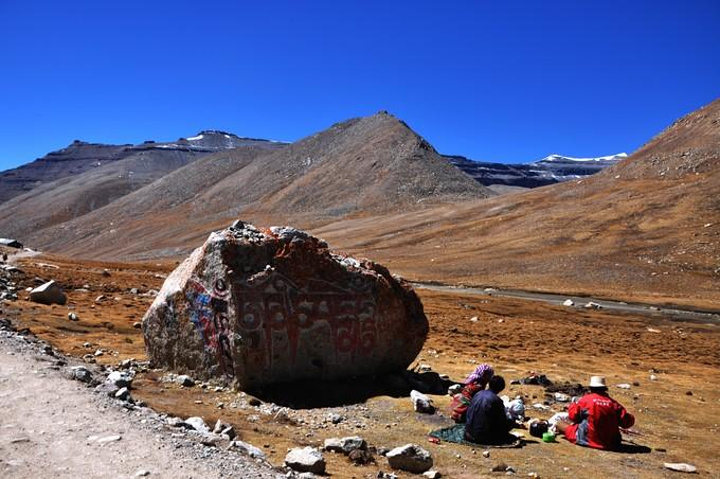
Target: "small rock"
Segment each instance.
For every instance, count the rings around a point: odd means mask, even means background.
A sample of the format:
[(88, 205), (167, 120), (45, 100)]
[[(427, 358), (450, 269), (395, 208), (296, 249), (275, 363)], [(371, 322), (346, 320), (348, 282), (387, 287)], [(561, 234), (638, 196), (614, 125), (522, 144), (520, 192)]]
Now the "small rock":
[(506, 464), (504, 463), (500, 463), (495, 465), (491, 468), (490, 472), (506, 472), (508, 467), (510, 467)]
[(328, 415), (328, 418), (332, 424), (338, 424), (343, 421), (344, 417), (339, 414), (335, 413)]
[(416, 390), (412, 390), (410, 396), (412, 402), (415, 410), (417, 412), (428, 414), (434, 414), (435, 408), (430, 398)]
[(103, 271), (101, 273), (102, 276), (107, 277), (111, 276), (111, 274), (107, 269), (103, 269)]
[[(480, 319), (476, 316), (474, 316), (470, 318), (470, 321), (472, 322), (476, 322)], [(430, 472), (435, 472), (433, 471), (427, 471)]]
[(185, 387), (191, 387), (195, 385), (194, 381), (190, 376), (186, 375), (180, 375), (176, 377), (176, 382), (181, 385)]
[(689, 390), (684, 393), (688, 396), (692, 396), (693, 394), (694, 393), (690, 390)]
[(585, 309), (601, 309), (601, 305), (597, 303), (591, 301), (587, 303), (584, 306)]
[(358, 436), (351, 436), (349, 437), (345, 437), (341, 439), (334, 438), (326, 439), (324, 443), (324, 449), (328, 451), (340, 452), (348, 455), (352, 450), (363, 450), (367, 449), (367, 444), (365, 440)]
[(113, 371), (107, 376), (106, 382), (113, 384), (119, 388), (125, 387), (130, 388), (133, 380), (133, 376), (130, 372)]
[(435, 470), (430, 470), (423, 473), (423, 476), (429, 479), (440, 479), (442, 476), (440, 472)]
[(417, 474), (422, 473), (430, 469), (433, 465), (433, 460), (430, 452), (414, 444), (407, 444), (393, 449), (385, 455), (391, 468), (396, 469), (403, 470)]
[(248, 404), (251, 406), (260, 406), (262, 403), (262, 401), (254, 397), (252, 397), (248, 400)]
[(649, 378), (652, 381), (656, 381), (658, 379), (657, 375), (653, 374), (651, 374)]
[(692, 473), (697, 473), (697, 468), (693, 465), (685, 463), (664, 463), (664, 467), (671, 470), (679, 472)]
[(310, 472), (318, 474), (321, 474), (325, 472), (326, 463), (321, 453), (317, 449), (307, 446), (309, 447), (291, 449), (286, 456), (284, 461), (287, 466), (294, 470), (301, 472)]
[(76, 366), (71, 368), (72, 374), (72, 378), (79, 381), (86, 383), (91, 383), (93, 378), (91, 373), (88, 369), (83, 366)]
[(119, 435), (111, 435), (113, 436), (109, 436), (102, 438), (98, 439), (97, 442), (99, 444), (106, 444), (112, 442), (120, 441), (122, 437)]
[(125, 401), (129, 399), (130, 397), (130, 392), (127, 387), (121, 387), (115, 394), (115, 398)]
[(571, 398), (569, 395), (563, 393), (557, 392), (555, 394), (554, 392), (554, 397), (555, 401), (560, 402), (570, 402)]
[(202, 433), (207, 434), (211, 432), (209, 428), (205, 422), (201, 417), (190, 417), (185, 420), (184, 423), (190, 426), (195, 430)]
[(563, 303), (564, 306), (568, 306), (569, 307), (574, 306), (574, 301), (570, 299), (566, 299)]
[(141, 329), (142, 327), (142, 323), (140, 322), (134, 322), (133, 324), (133, 328), (136, 329)]
[(348, 455), (349, 460), (356, 465), (364, 465), (375, 461), (373, 454), (368, 450), (356, 449), (351, 451)]
[(145, 477), (150, 475), (150, 471), (146, 470), (140, 470), (135, 473), (134, 477)]
[(631, 389), (631, 385), (626, 383), (622, 383), (615, 386), (621, 389), (627, 390)]
[(78, 321), (79, 319), (79, 318), (75, 313), (71, 312), (72, 313), (68, 313), (68, 319), (72, 321)]
[(490, 452), (489, 450), (485, 450), (484, 452), (483, 450), (483, 454), (482, 452), (483, 457), (488, 458), (490, 457)]
[(248, 443), (239, 440), (235, 440), (230, 443), (230, 447), (236, 448), (240, 450), (251, 457), (259, 459), (265, 459), (266, 457), (265, 453), (260, 449)]

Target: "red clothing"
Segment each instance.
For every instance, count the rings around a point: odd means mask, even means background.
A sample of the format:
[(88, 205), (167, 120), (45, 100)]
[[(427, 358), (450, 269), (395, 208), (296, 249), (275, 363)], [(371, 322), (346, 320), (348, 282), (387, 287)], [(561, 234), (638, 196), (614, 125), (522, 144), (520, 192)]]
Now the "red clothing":
[(577, 403), (571, 404), (568, 410), (570, 420), (575, 423), (567, 428), (565, 435), (568, 440), (579, 445), (610, 450), (617, 449), (621, 441), (620, 428), (630, 428), (635, 422), (634, 416), (626, 411), (624, 407), (605, 393), (589, 393), (581, 398)]
[(464, 423), (466, 420), (466, 413), (475, 394), (485, 388), (485, 383), (473, 382), (472, 383), (465, 385), (460, 393), (454, 396), (451, 405), (451, 418), (457, 423)]

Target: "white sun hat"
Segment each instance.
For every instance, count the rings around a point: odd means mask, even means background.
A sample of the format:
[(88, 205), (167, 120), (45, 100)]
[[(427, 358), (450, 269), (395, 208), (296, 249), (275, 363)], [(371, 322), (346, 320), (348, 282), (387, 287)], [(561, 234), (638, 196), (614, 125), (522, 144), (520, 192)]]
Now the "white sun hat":
[(607, 387), (605, 377), (601, 376), (592, 376), (589, 383), (589, 387), (594, 388), (603, 388)]

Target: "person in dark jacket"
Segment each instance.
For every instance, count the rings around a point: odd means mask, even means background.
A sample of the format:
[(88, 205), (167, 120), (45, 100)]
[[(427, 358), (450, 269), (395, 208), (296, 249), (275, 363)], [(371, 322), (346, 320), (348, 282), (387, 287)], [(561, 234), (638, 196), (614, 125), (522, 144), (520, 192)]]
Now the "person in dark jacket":
[(635, 419), (623, 406), (608, 395), (605, 378), (601, 376), (592, 376), (590, 382), (590, 393), (585, 395), (576, 403), (571, 404), (568, 410), (569, 418), (573, 424), (561, 422), (556, 423), (557, 430), (565, 436), (567, 440), (578, 445), (607, 450), (617, 450), (621, 442), (621, 434), (619, 428), (628, 428), (634, 425)]
[(505, 387), (505, 382), (503, 376), (494, 376), (489, 380), (488, 389), (477, 392), (473, 397), (467, 412), (465, 439), (472, 442), (482, 444), (502, 444), (511, 442), (516, 439), (508, 433), (514, 427), (514, 422), (507, 417), (503, 401), (497, 396)]

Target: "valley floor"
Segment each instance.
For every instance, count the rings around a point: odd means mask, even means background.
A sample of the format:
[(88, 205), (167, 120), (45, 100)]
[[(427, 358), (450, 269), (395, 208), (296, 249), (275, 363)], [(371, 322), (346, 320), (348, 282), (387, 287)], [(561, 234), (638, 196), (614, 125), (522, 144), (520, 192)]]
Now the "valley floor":
[[(674, 321), (661, 315), (651, 317), (603, 310), (583, 310), (513, 298), (419, 290), (432, 330), (417, 362), (459, 381), (480, 362), (489, 362), (508, 380), (524, 377), (531, 371), (545, 374), (555, 382), (585, 383), (591, 374), (606, 374), (613, 396), (637, 416), (636, 434), (627, 438), (649, 451), (635, 454), (603, 452), (573, 446), (564, 441), (548, 444), (532, 440), (522, 449), (493, 449), (486, 459), (481, 448), (427, 442), (427, 432), (449, 424), (449, 396), (432, 396), (440, 411), (432, 416), (414, 413), (409, 398), (370, 394), (351, 405), (330, 404), (300, 409), (264, 401), (254, 402), (248, 394), (197, 387), (185, 388), (160, 380), (163, 372), (151, 372), (137, 377), (132, 395), (159, 411), (182, 416), (203, 416), (208, 424), (220, 418), (233, 424), (241, 439), (262, 448), (273, 465), (281, 465), (288, 446), (321, 445), (326, 438), (359, 435), (377, 447), (393, 447), (412, 442), (430, 450), (435, 459), (435, 467), (446, 477), (468, 478), (492, 476), (491, 467), (502, 462), (513, 467), (521, 478), (533, 472), (542, 477), (672, 477), (676, 474), (663, 468), (664, 462), (688, 462), (697, 466), (701, 477), (720, 476), (719, 446), (720, 389), (716, 386), (720, 368), (720, 325)], [(78, 262), (57, 257), (25, 258), (19, 264), (27, 274), (22, 287), (33, 285), (33, 277), (58, 280), (70, 295), (67, 306), (45, 306), (27, 302), (22, 291), (19, 300), (2, 306), (3, 314), (65, 353), (78, 357), (101, 350), (96, 362), (113, 365), (126, 358), (144, 359), (142, 332), (135, 327), (152, 301), (151, 289), (159, 290), (165, 276), (175, 264), (125, 264)], [(386, 459), (378, 456), (376, 464), (353, 467), (344, 456), (326, 453), (328, 474), (333, 478), (376, 477), (378, 470), (389, 471)], [(541, 386), (511, 385), (503, 394), (525, 396), (529, 416), (547, 418), (563, 406), (549, 401), (550, 410), (535, 410), (529, 406), (547, 399)], [(42, 454), (44, 446), (27, 443), (5, 444), (11, 438), (3, 431), (2, 448), (26, 448), (25, 459)], [(27, 396), (43, 385), (21, 381), (2, 391)], [(83, 394), (74, 383), (67, 383), (68, 394)], [(12, 376), (6, 369), (19, 367), (11, 362), (3, 364), (3, 377)], [(89, 409), (76, 413), (92, 419), (94, 413)], [(68, 311), (77, 313), (79, 321), (68, 321)], [(61, 433), (47, 439), (63, 444)], [(344, 418), (338, 422), (327, 420), (331, 414)], [(621, 383), (632, 384), (630, 390), (615, 387)], [(121, 430), (126, 434), (135, 434), (129, 425)], [(31, 414), (34, 404), (28, 403), (25, 414)]]

